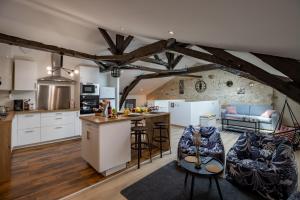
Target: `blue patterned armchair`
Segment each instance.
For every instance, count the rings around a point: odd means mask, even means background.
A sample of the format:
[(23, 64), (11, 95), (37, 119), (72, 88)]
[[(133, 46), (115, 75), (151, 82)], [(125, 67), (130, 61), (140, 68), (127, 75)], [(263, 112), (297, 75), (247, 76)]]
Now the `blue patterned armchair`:
[(283, 138), (270, 136), (258, 136), (253, 133), (246, 133), (241, 135), (237, 141), (227, 154), (226, 163), (226, 179), (233, 183), (252, 190), (256, 192), (266, 199), (287, 199), (297, 188), (297, 168), (292, 147), (289, 141)]
[(222, 162), (223, 164), (224, 162), (224, 156), (225, 158), (224, 147), (218, 129), (214, 127), (197, 127), (189, 126), (184, 129), (184, 130), (183, 134), (179, 141), (178, 148), (178, 160), (180, 160), (189, 155), (195, 155), (195, 151), (196, 149), (193, 143), (193, 135), (192, 135), (195, 130), (198, 131), (200, 130), (201, 136), (201, 138), (200, 155), (205, 156), (210, 156), (216, 158)]

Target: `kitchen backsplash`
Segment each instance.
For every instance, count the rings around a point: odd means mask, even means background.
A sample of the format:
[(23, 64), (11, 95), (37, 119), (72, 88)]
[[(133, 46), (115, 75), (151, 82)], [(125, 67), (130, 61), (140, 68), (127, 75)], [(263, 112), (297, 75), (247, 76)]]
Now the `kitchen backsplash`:
[(35, 91), (13, 91), (10, 93), (7, 91), (0, 91), (0, 105), (5, 105), (3, 106), (9, 107), (10, 110), (13, 110), (13, 100), (18, 99), (31, 99), (30, 102), (30, 103), (34, 103), (32, 104), (36, 105), (36, 98)]
[(9, 95), (10, 95), (8, 91), (0, 91), (0, 106), (5, 106), (11, 108), (12, 108), (13, 104), (11, 100), (9, 99)]

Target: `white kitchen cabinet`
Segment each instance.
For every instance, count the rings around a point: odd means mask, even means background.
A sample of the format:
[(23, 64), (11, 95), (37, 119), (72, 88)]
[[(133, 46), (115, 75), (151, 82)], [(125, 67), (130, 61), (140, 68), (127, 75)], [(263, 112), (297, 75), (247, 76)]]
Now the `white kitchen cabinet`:
[(33, 128), (36, 128), (41, 127), (41, 114), (39, 113), (30, 113), (26, 114), (21, 114), (17, 116), (18, 118), (18, 130)]
[(81, 153), (82, 157), (94, 168), (99, 172), (105, 175), (108, 175), (127, 166), (125, 164), (131, 160), (131, 147), (130, 138), (131, 128), (130, 121), (123, 121), (111, 123), (101, 124), (94, 124), (83, 120), (83, 127)]
[(12, 62), (10, 58), (5, 58), (7, 57), (0, 56), (0, 90), (12, 90), (12, 77), (13, 71), (12, 66)]
[(14, 90), (29, 91), (33, 91), (37, 89), (37, 67), (35, 62), (26, 60), (17, 60), (17, 58), (14, 62)]
[(81, 156), (92, 166), (96, 169), (100, 169), (99, 156), (100, 156), (99, 141), (99, 136), (98, 127), (96, 124), (88, 123), (83, 123), (83, 129), (81, 145)]
[(59, 140), (76, 136), (80, 135), (79, 126), (77, 122), (80, 122), (79, 117), (79, 111), (67, 111), (63, 112), (57, 112), (35, 113), (18, 114), (14, 117), (17, 119), (13, 121), (13, 147), (19, 146), (51, 141), (54, 140)]
[(18, 145), (25, 145), (37, 143), (41, 141), (41, 139), (40, 128), (32, 128), (28, 129), (18, 130)]
[(79, 135), (79, 137), (82, 133), (81, 120), (79, 119), (80, 115), (80, 111), (76, 111), (78, 112), (75, 112), (75, 116), (74, 120), (75, 126), (75, 135)]
[(65, 112), (61, 114), (57, 113), (42, 113), (41, 116), (41, 127), (45, 127), (61, 125), (68, 124), (74, 124), (75, 116), (75, 112)]
[(74, 124), (66, 124), (62, 125), (59, 125), (46, 127), (42, 127), (41, 130), (41, 141), (43, 142), (47, 141), (54, 140), (71, 137), (75, 135)]
[(100, 81), (99, 78), (100, 74), (99, 69), (100, 68), (94, 67), (81, 66), (80, 69), (80, 82), (83, 83), (98, 83), (98, 85)]

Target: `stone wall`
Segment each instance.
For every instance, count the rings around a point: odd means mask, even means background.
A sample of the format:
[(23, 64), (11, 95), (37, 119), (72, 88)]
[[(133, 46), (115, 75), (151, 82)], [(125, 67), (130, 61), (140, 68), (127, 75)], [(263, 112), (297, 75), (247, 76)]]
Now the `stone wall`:
[[(160, 99), (184, 99), (188, 101), (211, 100), (219, 100), (221, 105), (227, 105), (233, 103), (240, 103), (263, 104), (267, 104), (272, 105), (273, 101), (273, 89), (270, 87), (260, 83), (247, 79), (243, 78), (221, 70), (213, 70), (199, 73), (196, 75), (202, 75), (202, 79), (206, 84), (207, 88), (203, 93), (198, 93), (195, 89), (195, 84), (199, 78), (181, 77), (177, 77), (173, 79), (154, 91), (147, 95), (147, 100)], [(179, 94), (179, 80), (184, 80), (184, 94)], [(245, 94), (236, 94), (240, 88), (245, 88)], [(227, 87), (226, 82), (231, 80), (233, 83), (232, 87)]]

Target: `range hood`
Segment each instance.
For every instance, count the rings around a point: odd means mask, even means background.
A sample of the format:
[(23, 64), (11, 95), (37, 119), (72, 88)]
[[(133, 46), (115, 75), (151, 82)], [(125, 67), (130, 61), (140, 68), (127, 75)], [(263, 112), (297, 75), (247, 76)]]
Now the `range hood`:
[(57, 83), (74, 84), (76, 81), (73, 80), (62, 76), (61, 74), (61, 70), (64, 69), (63, 66), (63, 55), (53, 53), (52, 52), (51, 57), (52, 75), (41, 78), (38, 79), (38, 82)]

